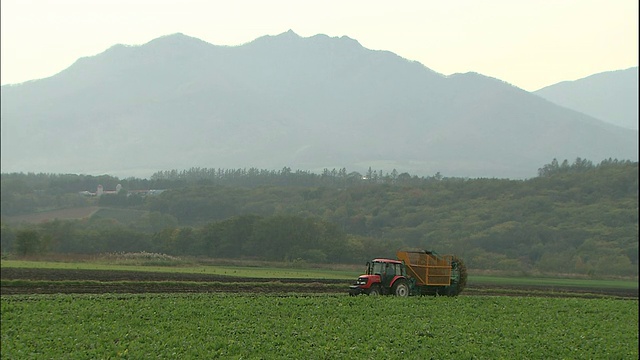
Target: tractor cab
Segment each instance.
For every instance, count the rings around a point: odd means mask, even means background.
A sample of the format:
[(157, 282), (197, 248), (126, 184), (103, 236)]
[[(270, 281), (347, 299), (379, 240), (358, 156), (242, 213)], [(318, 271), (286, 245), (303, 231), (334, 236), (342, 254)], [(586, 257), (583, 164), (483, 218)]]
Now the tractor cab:
[(380, 281), (383, 286), (389, 287), (391, 282), (393, 281), (396, 276), (406, 276), (406, 271), (404, 265), (400, 261), (387, 259), (375, 259), (371, 262), (367, 263), (367, 275), (375, 275), (380, 276)]
[[(366, 263), (366, 273), (359, 276), (355, 284), (351, 285), (350, 290), (350, 294), (355, 295), (363, 293), (375, 295), (392, 293), (395, 285), (400, 283), (407, 284), (406, 279), (406, 269), (404, 265), (401, 261), (389, 259), (378, 258)], [(406, 290), (408, 296), (408, 286)], [(398, 282), (399, 279), (403, 281)]]

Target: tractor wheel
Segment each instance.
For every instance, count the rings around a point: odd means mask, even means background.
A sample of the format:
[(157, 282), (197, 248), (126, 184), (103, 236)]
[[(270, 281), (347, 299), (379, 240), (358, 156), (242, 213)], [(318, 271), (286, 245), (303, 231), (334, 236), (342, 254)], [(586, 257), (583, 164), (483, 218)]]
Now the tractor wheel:
[(467, 270), (464, 262), (460, 259), (454, 256), (452, 260), (452, 270), (456, 276), (457, 281), (453, 282), (448, 289), (447, 295), (452, 296), (457, 296), (465, 288), (467, 281)]
[(392, 289), (393, 294), (399, 297), (408, 297), (410, 292), (409, 287), (406, 281), (404, 280), (397, 280), (395, 284), (393, 286), (393, 291)]
[(380, 285), (372, 285), (368, 291), (367, 294), (372, 296), (376, 296), (381, 295), (381, 290), (379, 286)]

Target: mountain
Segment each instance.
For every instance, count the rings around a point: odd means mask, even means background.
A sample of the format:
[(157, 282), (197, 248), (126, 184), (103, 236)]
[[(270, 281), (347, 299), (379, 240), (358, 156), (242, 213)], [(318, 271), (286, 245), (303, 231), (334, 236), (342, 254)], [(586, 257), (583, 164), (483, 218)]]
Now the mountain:
[(567, 81), (548, 86), (534, 92), (535, 94), (564, 107), (575, 110), (606, 122), (629, 129), (638, 130), (638, 67), (634, 67), (624, 70), (612, 71), (595, 74), (575, 81)]
[(218, 46), (181, 34), (167, 35), (140, 46), (116, 45), (95, 56), (80, 59), (71, 66), (53, 77), (1, 87), (1, 148), (2, 172), (44, 172), (146, 177), (159, 170), (186, 169), (193, 167), (281, 169), (287, 167), (317, 172), (332, 168), (363, 172), (368, 169), (404, 172), (419, 175), (432, 175), (438, 172), (446, 176), (527, 178), (537, 175), (537, 169), (554, 158), (574, 160), (579, 157), (597, 162), (606, 158), (638, 159), (638, 132), (614, 126), (584, 114), (565, 108), (499, 80), (474, 73), (445, 76), (387, 51), (375, 51), (364, 48), (354, 38), (320, 35), (304, 38), (290, 31), (276, 36), (264, 36), (239, 47)]

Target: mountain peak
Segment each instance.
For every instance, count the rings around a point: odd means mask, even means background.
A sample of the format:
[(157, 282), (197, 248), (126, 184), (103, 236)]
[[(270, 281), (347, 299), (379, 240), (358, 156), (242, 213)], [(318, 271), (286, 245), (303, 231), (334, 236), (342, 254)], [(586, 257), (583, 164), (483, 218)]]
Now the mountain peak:
[(209, 44), (204, 41), (197, 38), (186, 35), (182, 33), (178, 32), (178, 33), (171, 34), (158, 37), (146, 43), (145, 45), (160, 44), (158, 43), (172, 45), (183, 43), (202, 43)]
[(302, 38), (292, 30), (290, 28), (288, 31), (281, 33), (277, 35), (266, 35), (258, 38), (252, 41), (251, 43), (261, 43), (273, 41), (294, 41)]
[(301, 37), (297, 34), (291, 29), (289, 29), (289, 30), (277, 36), (288, 37), (293, 37), (297, 38)]

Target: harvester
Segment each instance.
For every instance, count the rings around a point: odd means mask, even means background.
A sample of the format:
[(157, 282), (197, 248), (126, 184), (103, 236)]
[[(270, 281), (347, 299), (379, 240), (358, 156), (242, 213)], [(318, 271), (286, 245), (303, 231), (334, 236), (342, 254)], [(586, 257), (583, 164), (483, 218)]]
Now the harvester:
[(456, 296), (464, 289), (467, 279), (467, 273), (466, 268), (462, 260), (453, 255), (440, 255), (432, 251), (400, 251), (396, 253), (397, 259), (376, 258), (366, 264), (366, 274), (360, 275), (355, 283), (350, 286), (349, 294), (353, 296), (361, 294), (374, 295), (394, 295), (404, 297), (412, 295), (439, 295)]

